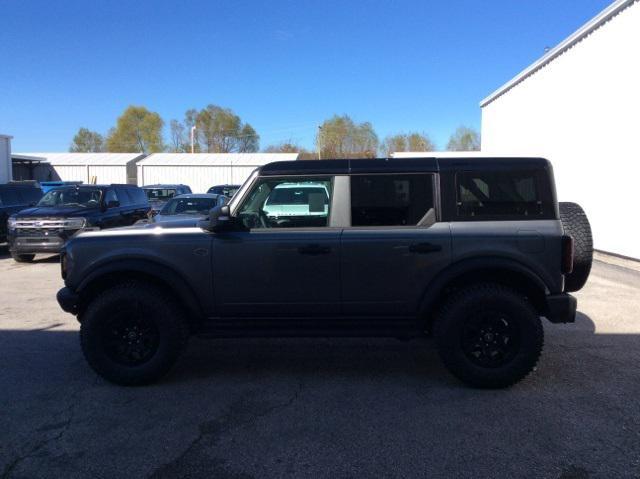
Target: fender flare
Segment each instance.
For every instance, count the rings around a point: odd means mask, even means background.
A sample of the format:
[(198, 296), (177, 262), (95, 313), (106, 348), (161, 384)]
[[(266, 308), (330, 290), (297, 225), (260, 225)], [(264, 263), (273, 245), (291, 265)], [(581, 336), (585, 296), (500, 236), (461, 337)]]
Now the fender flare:
[(169, 266), (160, 263), (151, 259), (131, 258), (123, 258), (104, 263), (94, 267), (90, 273), (83, 278), (76, 289), (76, 292), (80, 295), (94, 284), (109, 275), (121, 273), (137, 273), (152, 278), (165, 285), (175, 294), (185, 307), (187, 311), (191, 316), (199, 318), (204, 317), (201, 305), (196, 295), (184, 277), (177, 271)]
[(429, 314), (432, 309), (438, 302), (444, 289), (453, 282), (462, 277), (468, 274), (484, 270), (489, 271), (511, 272), (517, 274), (538, 290), (544, 295), (548, 294), (549, 290), (547, 286), (540, 276), (529, 267), (513, 259), (496, 256), (487, 256), (483, 257), (474, 257), (461, 260), (451, 265), (437, 275), (428, 283), (419, 306), (419, 311), (420, 317), (424, 317)]

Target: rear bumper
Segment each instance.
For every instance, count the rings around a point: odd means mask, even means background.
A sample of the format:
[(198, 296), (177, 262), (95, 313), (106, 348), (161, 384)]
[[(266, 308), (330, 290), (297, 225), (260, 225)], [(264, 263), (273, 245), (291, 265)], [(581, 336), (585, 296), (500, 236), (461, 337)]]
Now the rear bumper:
[(555, 295), (550, 295), (546, 297), (547, 303), (547, 312), (546, 316), (549, 321), (553, 323), (566, 323), (575, 322), (575, 319), (577, 307), (577, 299), (573, 296), (566, 293)]
[(60, 306), (65, 312), (70, 313), (75, 315), (78, 311), (79, 299), (79, 295), (68, 288), (64, 287), (58, 291), (56, 298)]

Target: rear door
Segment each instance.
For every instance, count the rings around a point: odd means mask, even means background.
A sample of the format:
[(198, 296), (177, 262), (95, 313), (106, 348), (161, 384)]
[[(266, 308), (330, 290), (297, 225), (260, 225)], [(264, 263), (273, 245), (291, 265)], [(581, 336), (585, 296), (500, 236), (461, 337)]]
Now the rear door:
[(119, 198), (120, 204), (121, 225), (126, 226), (134, 224), (136, 220), (135, 210), (136, 210), (134, 201), (128, 192), (128, 188), (124, 187), (116, 187), (115, 190)]
[(351, 176), (351, 226), (344, 230), (341, 240), (341, 278), (342, 312), (349, 316), (415, 316), (427, 284), (439, 271), (449, 263), (451, 255), (451, 238), (449, 224), (440, 222), (435, 193), (435, 175), (428, 173), (410, 174), (364, 174)]

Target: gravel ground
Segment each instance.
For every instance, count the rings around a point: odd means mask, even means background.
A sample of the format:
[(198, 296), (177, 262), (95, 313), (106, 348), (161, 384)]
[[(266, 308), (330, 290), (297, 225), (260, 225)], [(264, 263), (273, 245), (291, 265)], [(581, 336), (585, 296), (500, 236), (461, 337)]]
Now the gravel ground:
[(508, 391), (479, 391), (464, 387), (445, 372), (430, 340), (397, 341), (376, 339), (192, 340), (181, 362), (161, 384), (141, 388), (123, 388), (106, 383), (89, 369), (80, 352), (75, 318), (60, 311), (54, 293), (62, 286), (56, 257), (39, 257), (35, 264), (17, 264), (0, 251), (0, 440), (0, 478), (71, 477), (297, 478), (388, 477), (524, 477), (583, 478), (640, 477), (640, 273), (622, 265), (596, 261), (588, 286), (579, 293), (579, 316), (575, 325), (545, 325), (545, 350), (536, 372)]

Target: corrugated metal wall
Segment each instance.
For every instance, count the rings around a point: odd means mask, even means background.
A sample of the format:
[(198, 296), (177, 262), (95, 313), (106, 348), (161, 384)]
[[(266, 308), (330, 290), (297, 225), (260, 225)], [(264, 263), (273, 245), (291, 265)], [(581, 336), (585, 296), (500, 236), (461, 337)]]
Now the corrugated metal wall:
[(138, 165), (138, 184), (141, 186), (153, 184), (184, 184), (190, 186), (194, 193), (205, 193), (211, 186), (223, 184), (242, 184), (256, 167), (254, 166), (247, 167), (226, 165), (188, 165), (184, 166), (162, 165)]

